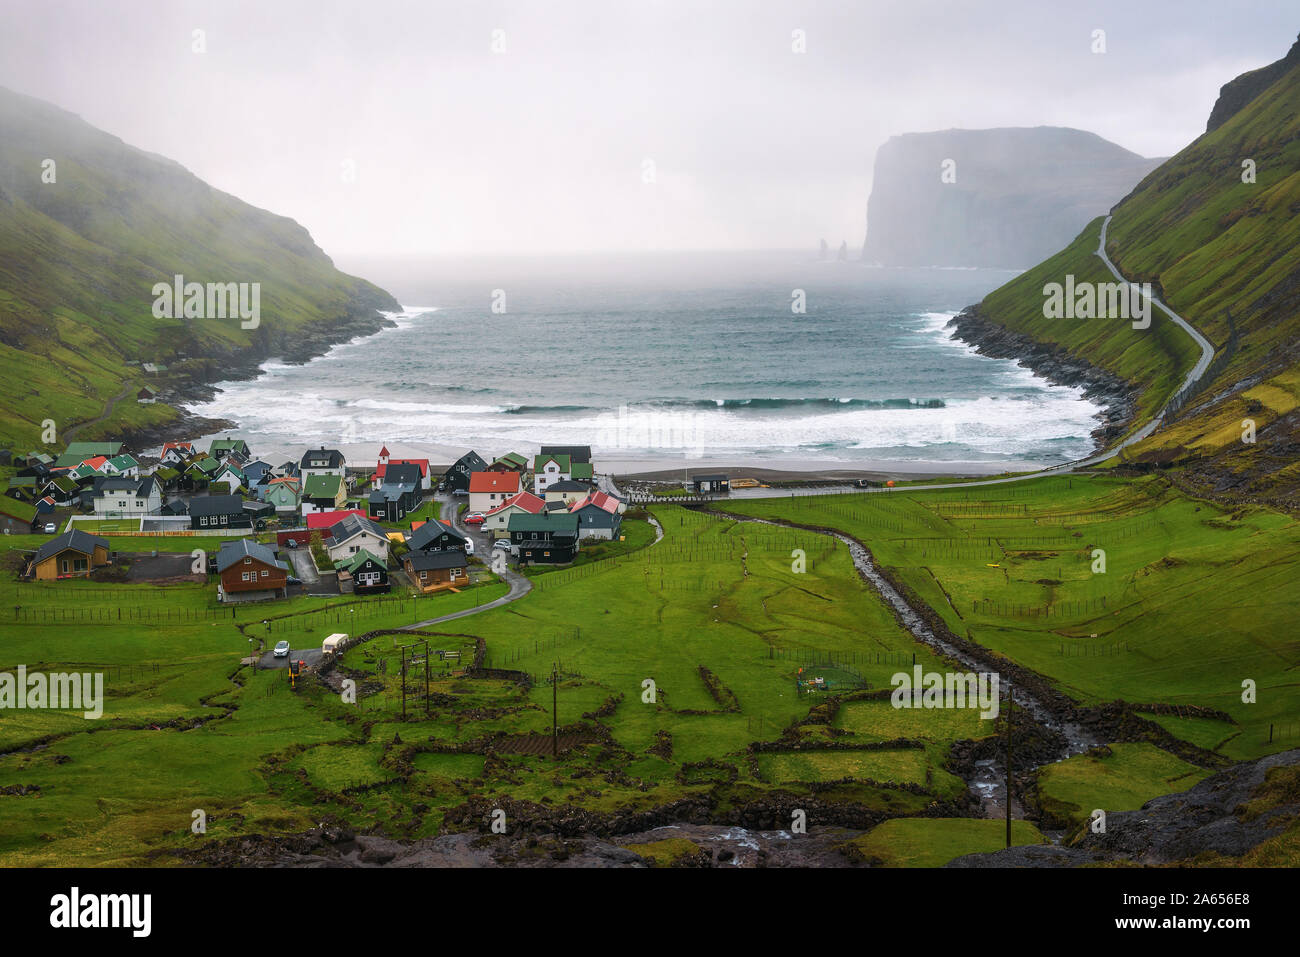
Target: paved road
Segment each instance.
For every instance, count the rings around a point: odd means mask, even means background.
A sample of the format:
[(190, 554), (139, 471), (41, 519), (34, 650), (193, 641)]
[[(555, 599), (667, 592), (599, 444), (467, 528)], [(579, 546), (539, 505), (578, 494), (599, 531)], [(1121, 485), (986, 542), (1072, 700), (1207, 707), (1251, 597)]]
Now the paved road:
[(290, 660), (303, 660), (307, 667), (314, 669), (318, 666), (324, 653), (320, 647), (302, 649), (292, 648), (288, 657), (276, 658), (273, 654), (273, 648), (264, 651), (260, 657), (258, 664), (259, 670), (286, 669)]
[[(1201, 348), (1201, 356), (1186, 377), (1180, 392), (1189, 388), (1203, 376), (1214, 356), (1214, 347), (1207, 339), (1185, 320), (1176, 314), (1160, 300), (1153, 297), (1146, 297), (1156, 306), (1193, 338)], [(1110, 261), (1105, 251), (1106, 237), (1111, 216), (1107, 215), (1101, 227), (1099, 245), (1096, 253), (1119, 282), (1127, 282), (1115, 265)], [(1165, 412), (1162, 408), (1160, 416)]]
[(337, 589), (336, 580), (331, 578), (330, 582), (335, 582), (335, 586), (332, 590), (322, 582), (310, 549), (309, 545), (301, 545), (295, 549), (285, 549), (281, 554), (286, 554), (293, 569), (293, 574), (300, 579), (307, 594), (322, 596), (333, 596), (339, 594)]
[[(401, 630), (421, 629), (428, 626), (469, 616), (516, 601), (528, 593), (532, 587), (531, 580), (508, 566), (502, 577), (510, 586), (506, 595), (487, 603), (446, 615), (404, 626)], [(445, 493), (434, 496), (440, 504), (440, 519), (468, 537), (474, 542), (475, 555), (486, 562), (491, 563), (491, 537), (480, 530), (462, 525), (458, 515), (459, 505), (465, 500)]]

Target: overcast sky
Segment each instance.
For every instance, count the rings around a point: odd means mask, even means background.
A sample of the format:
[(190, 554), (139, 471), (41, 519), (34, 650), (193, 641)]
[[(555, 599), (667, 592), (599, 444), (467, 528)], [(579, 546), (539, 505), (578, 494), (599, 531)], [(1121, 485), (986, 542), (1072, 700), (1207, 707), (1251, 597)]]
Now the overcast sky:
[[(821, 238), (861, 245), (875, 149), (893, 134), (956, 127), (1059, 125), (1088, 129), (1146, 156), (1171, 155), (1200, 134), (1222, 83), (1284, 55), (1300, 28), (1296, 2), (1022, 2), (654, 2), (647, 0), (469, 2), (350, 0), (0, 0), (0, 84), (56, 103), (134, 145), (174, 158), (212, 185), (303, 223), (337, 261), (354, 256), (615, 250), (811, 247)], [(1096, 29), (1106, 30), (1106, 54), (1090, 52)], [(207, 52), (194, 53), (194, 30), (203, 30)], [(796, 29), (806, 37), (806, 53), (791, 50)]]

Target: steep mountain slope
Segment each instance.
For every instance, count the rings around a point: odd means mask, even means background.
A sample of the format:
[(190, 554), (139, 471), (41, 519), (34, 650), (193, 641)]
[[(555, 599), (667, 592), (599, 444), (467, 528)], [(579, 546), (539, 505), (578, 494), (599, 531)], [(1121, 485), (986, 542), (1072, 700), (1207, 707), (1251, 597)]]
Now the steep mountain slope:
[[(40, 445), (41, 421), (52, 418), (61, 433), (99, 417), (113, 398), (128, 392), (106, 421), (87, 428), (78, 438), (156, 429), (178, 416), (168, 405), (137, 405), (133, 394), (147, 381), (165, 392), (188, 391), (275, 354), (303, 357), (340, 338), (379, 328), (385, 321), (375, 310), (398, 308), (391, 296), (365, 281), (340, 273), (300, 225), (215, 190), (171, 160), (139, 150), (47, 103), (0, 88), (0, 441), (25, 451)], [(153, 316), (154, 285), (178, 274), (198, 283), (260, 283), (260, 325), (245, 330), (238, 319), (158, 319)], [(142, 372), (140, 362), (163, 363), (168, 371), (156, 376)]]
[(1161, 162), (1146, 159), (1091, 133), (1068, 128), (1038, 127), (912, 133), (892, 138), (877, 150), (863, 259), (890, 265), (935, 265), (1025, 268), (1056, 251), (1094, 217), (1104, 212)]
[[(1210, 130), (1150, 174), (1114, 208), (1106, 252), (1129, 280), (1151, 282), (1155, 293), (1212, 341), (1217, 355), (1197, 398), (1168, 419), (1153, 436), (1124, 453), (1127, 461), (1189, 466), (1179, 477), (1197, 490), (1295, 505), (1300, 487), (1300, 246), (1300, 40), (1287, 57), (1272, 66), (1246, 75), (1255, 81), (1227, 83)], [(1044, 286), (1074, 276), (1076, 282), (1108, 280), (1096, 254), (1100, 220), (1095, 220), (1066, 249), (998, 289), (961, 318), (970, 339), (981, 340), (1005, 328), (1060, 347), (1130, 382), (1139, 396), (1140, 419), (1153, 414), (1172, 393), (1198, 354), (1188, 338), (1157, 313), (1145, 331), (1122, 319), (1044, 319)], [(1254, 441), (1243, 441), (1247, 418), (1255, 425)], [(1274, 79), (1261, 87), (1257, 76)]]

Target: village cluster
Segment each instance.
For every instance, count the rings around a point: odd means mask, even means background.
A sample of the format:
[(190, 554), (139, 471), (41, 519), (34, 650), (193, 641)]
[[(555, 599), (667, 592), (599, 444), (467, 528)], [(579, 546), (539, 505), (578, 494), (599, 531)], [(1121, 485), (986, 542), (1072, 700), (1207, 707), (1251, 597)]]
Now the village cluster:
[(420, 594), (470, 585), (476, 551), (486, 565), (562, 565), (574, 562), (585, 540), (619, 540), (626, 501), (600, 489), (589, 446), (544, 446), (533, 458), (512, 451), (489, 462), (472, 450), (438, 475), (427, 459), (393, 458), (385, 446), (374, 465), (350, 466), (341, 450), (322, 447), (307, 450), (300, 459), (277, 464), (257, 459), (243, 438), (214, 438), (205, 451), (188, 442), (168, 442), (143, 464), (120, 442), (72, 442), (59, 457), (36, 451), (3, 463), (14, 469), (3, 495), (24, 508), (0, 507), (6, 533), (29, 530), (15, 527), (15, 514), (30, 514), (30, 532), (53, 536), (31, 554), (23, 573), (36, 581), (83, 577), (114, 561), (114, 536), (130, 536), (137, 547), (141, 536), (220, 536), (220, 549), (206, 556), (207, 572), (217, 577), (217, 599), (224, 602), (287, 598), (291, 588), (332, 581), (338, 592), (363, 594), (390, 591), (396, 582)]

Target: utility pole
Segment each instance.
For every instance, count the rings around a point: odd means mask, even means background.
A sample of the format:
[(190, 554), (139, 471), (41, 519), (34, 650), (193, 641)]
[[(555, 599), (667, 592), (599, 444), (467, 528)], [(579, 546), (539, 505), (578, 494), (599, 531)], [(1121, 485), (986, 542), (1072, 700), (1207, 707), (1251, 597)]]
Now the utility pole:
[(1008, 686), (1008, 697), (1006, 747), (1006, 847), (1010, 848), (1012, 844), (1012, 724), (1014, 705), (1014, 700), (1011, 688)]
[(429, 705), (430, 696), (429, 652), (429, 650), (427, 638), (424, 643), (425, 673), (425, 688), (426, 718), (430, 715)]
[(553, 662), (552, 685), (553, 683), (553, 728), (552, 733), (553, 755), (553, 759), (558, 761), (558, 666)]

